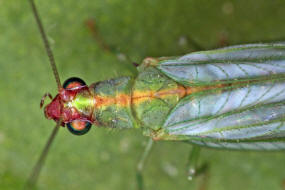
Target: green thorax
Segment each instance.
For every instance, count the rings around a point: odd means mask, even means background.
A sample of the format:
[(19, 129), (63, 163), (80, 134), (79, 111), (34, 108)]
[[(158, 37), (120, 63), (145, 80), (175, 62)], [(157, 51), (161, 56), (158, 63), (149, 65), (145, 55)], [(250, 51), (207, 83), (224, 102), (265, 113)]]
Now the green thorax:
[(97, 107), (94, 109), (93, 116), (99, 124), (107, 127), (120, 128), (137, 128), (135, 127), (146, 128), (156, 130), (160, 129), (168, 114), (172, 108), (176, 105), (180, 98), (177, 93), (167, 94), (167, 92), (177, 88), (178, 84), (163, 74), (158, 70), (151, 66), (141, 69), (138, 75), (134, 80), (129, 77), (122, 77), (97, 83), (90, 86), (90, 90), (92, 90), (97, 101)]
[(167, 117), (169, 113), (175, 106), (179, 102), (181, 95), (177, 90), (179, 86), (175, 81), (169, 78), (153, 66), (148, 66), (142, 65), (139, 69), (139, 73), (135, 81), (133, 86), (132, 97), (132, 109), (136, 119), (142, 128), (149, 129), (156, 131), (160, 129)]
[(95, 105), (93, 113), (93, 119), (95, 120), (95, 124), (102, 126), (113, 128), (133, 128), (137, 127), (137, 123), (134, 118), (131, 107), (131, 95), (133, 83), (133, 79), (129, 77), (121, 77), (119, 78), (113, 79), (100, 82), (92, 84), (89, 88), (94, 97), (95, 101)]
[(103, 126), (113, 128), (137, 128), (150, 129), (156, 131), (160, 129), (172, 108), (177, 104), (180, 99), (179, 93), (173, 93), (173, 90), (178, 89), (178, 84), (163, 74), (157, 69), (151, 66), (141, 67), (140, 66), (138, 76), (134, 79), (130, 77), (122, 77), (95, 83), (89, 86), (89, 91), (84, 91), (78, 94), (70, 106), (74, 107), (84, 115), (91, 115), (94, 125)]

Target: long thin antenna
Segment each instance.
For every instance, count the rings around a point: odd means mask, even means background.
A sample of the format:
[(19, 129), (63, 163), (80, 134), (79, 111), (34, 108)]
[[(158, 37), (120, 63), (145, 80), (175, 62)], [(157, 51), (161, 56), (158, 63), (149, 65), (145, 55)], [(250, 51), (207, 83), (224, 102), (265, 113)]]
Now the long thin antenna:
[[(45, 161), (50, 148), (53, 141), (60, 127), (62, 120), (60, 119), (57, 123), (52, 132), (40, 156), (36, 164), (33, 169), (31, 174), (28, 179), (26, 185), (25, 183), (24, 189), (29, 189), (34, 187), (36, 183), (40, 173), (43, 165)], [(34, 0), (29, 0), (35, 19), (37, 24), (44, 44), (49, 60), (53, 73), (55, 79), (57, 84), (58, 90), (62, 88), (59, 75), (56, 66), (53, 54), (46, 36), (45, 31), (39, 16)]]
[(35, 5), (34, 0), (29, 0), (30, 3), (33, 11), (34, 16), (38, 26), (46, 51), (49, 58), (50, 64), (52, 68), (53, 73), (59, 90), (61, 89), (61, 84), (58, 72), (56, 66), (53, 54), (50, 47), (49, 43), (46, 36), (45, 31), (39, 16), (37, 9)]
[(59, 128), (60, 128), (61, 121), (62, 120), (58, 121), (51, 134), (37, 162), (33, 169), (31, 174), (28, 179), (24, 189), (28, 189), (34, 187), (34, 186), (36, 183), (43, 165), (45, 161), (51, 145), (57, 133)]

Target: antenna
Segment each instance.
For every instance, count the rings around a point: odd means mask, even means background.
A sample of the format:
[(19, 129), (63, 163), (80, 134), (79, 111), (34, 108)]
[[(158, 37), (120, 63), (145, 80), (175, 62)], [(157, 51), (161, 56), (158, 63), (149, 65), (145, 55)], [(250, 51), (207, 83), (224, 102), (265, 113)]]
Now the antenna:
[[(33, 188), (36, 183), (43, 165), (47, 156), (48, 153), (51, 145), (59, 129), (62, 122), (61, 118), (57, 123), (52, 132), (41, 154), (28, 179), (26, 185), (25, 183), (24, 189), (28, 189)], [(53, 54), (47, 39), (44, 28), (40, 19), (34, 0), (29, 0), (34, 16), (40, 32), (49, 60), (51, 68), (52, 68), (53, 74), (57, 84), (58, 90), (62, 88), (58, 72), (56, 66)]]
[(47, 155), (49, 151), (51, 145), (60, 127), (61, 120), (59, 121), (58, 121), (51, 134), (37, 162), (33, 169), (31, 174), (27, 181), (27, 182), (25, 186), (27, 190), (28, 188), (29, 187), (33, 187), (36, 183), (40, 173), (42, 167), (45, 161)]
[(53, 54), (48, 41), (47, 38), (45, 31), (39, 16), (37, 9), (35, 5), (34, 0), (29, 0), (30, 4), (32, 8), (33, 13), (36, 21), (42, 38), (47, 54), (49, 58), (49, 61), (54, 75), (59, 91), (62, 88), (58, 72), (56, 66)]

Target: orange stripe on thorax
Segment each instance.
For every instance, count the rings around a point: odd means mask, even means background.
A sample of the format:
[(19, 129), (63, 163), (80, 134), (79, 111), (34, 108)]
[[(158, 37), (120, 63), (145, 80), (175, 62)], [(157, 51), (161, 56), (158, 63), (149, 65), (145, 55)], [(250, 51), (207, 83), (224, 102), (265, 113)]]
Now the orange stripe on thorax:
[(150, 99), (159, 98), (163, 98), (167, 96), (173, 95), (177, 95), (180, 97), (178, 98), (183, 98), (184, 96), (199, 92), (213, 89), (222, 88), (226, 86), (227, 85), (223, 85), (220, 84), (216, 85), (208, 86), (194, 87), (190, 87), (178, 86), (177, 88), (173, 89), (162, 90), (157, 92), (158, 91), (134, 91), (132, 97), (132, 102), (136, 104), (139, 103), (146, 101)]
[(115, 105), (123, 107), (128, 106), (129, 106), (131, 101), (131, 97), (129, 95), (123, 94), (119, 94), (114, 97), (100, 96), (97, 95), (94, 97), (95, 101), (95, 107), (97, 108), (106, 106)]
[(124, 94), (119, 94), (114, 97), (103, 96), (95, 95), (94, 99), (95, 101), (95, 107), (98, 108), (106, 106), (115, 105), (123, 107), (129, 106), (131, 103), (131, 99), (133, 104), (134, 103), (138, 103), (146, 101), (150, 99), (159, 98), (163, 98), (167, 96), (176, 95), (180, 96), (179, 97), (179, 98), (183, 98), (185, 96), (190, 94), (199, 92), (218, 88), (222, 88), (228, 85), (223, 85), (219, 84), (217, 85), (207, 86), (195, 87), (191, 87), (177, 86), (177, 88), (163, 90), (156, 92), (158, 91), (140, 91), (134, 90), (132, 97), (130, 95)]
[(135, 90), (133, 93), (132, 98), (132, 102), (135, 103), (139, 103), (145, 101), (149, 99), (158, 98), (164, 98), (165, 96), (174, 95), (178, 95), (180, 97), (184, 97), (186, 92), (185, 88), (182, 86), (178, 86), (177, 88), (171, 89), (163, 90), (156, 92), (158, 91), (150, 91), (152, 90), (146, 91), (139, 91)]

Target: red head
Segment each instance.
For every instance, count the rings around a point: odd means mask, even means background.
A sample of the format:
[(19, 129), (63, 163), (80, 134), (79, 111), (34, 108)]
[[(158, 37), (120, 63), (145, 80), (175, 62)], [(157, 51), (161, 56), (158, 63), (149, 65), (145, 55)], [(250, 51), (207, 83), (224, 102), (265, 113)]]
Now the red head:
[[(72, 106), (72, 102), (75, 101), (77, 95), (79, 94), (79, 96), (85, 93), (89, 94), (88, 88), (82, 80), (77, 78), (71, 78), (64, 82), (63, 87), (55, 97), (44, 109), (44, 114), (47, 119), (52, 119), (57, 122), (61, 119), (61, 127), (67, 125), (68, 129), (74, 134), (79, 135), (85, 134), (89, 130), (91, 126), (90, 115), (86, 115), (82, 114), (82, 111), (77, 109), (76, 107)], [(48, 96), (51, 98), (51, 94), (46, 94), (43, 98), (41, 102), (41, 107), (45, 97)]]
[(65, 106), (70, 102), (72, 102), (78, 93), (78, 92), (82, 91), (84, 87), (79, 87), (81, 88), (65, 89), (61, 89), (60, 91), (52, 101), (46, 106), (45, 105), (44, 111), (45, 117), (48, 119), (52, 119), (57, 122), (61, 119), (62, 121), (62, 126), (64, 126), (64, 124), (80, 118), (80, 113), (73, 107)]
[(51, 101), (51, 103), (47, 105), (44, 109), (44, 113), (46, 118), (48, 119), (52, 119), (56, 121), (58, 121), (61, 117), (61, 111), (63, 107), (63, 105), (60, 97), (59, 94)]

